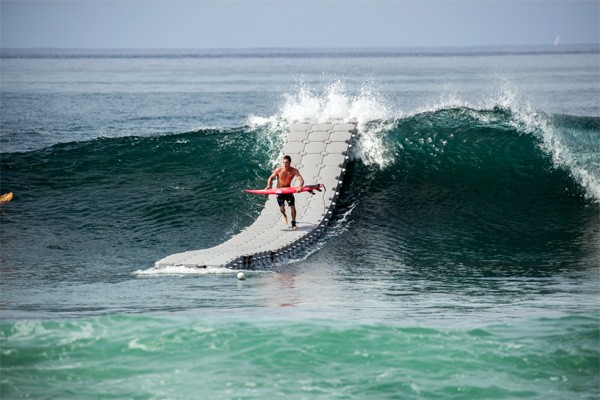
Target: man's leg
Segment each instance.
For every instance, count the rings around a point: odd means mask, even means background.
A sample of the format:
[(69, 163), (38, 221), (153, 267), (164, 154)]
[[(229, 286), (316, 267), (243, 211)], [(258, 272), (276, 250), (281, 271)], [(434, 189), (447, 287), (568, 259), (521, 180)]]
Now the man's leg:
[(297, 215), (295, 206), (290, 206), (291, 211), (292, 223), (292, 227), (295, 228), (296, 226), (296, 215)]
[(283, 217), (283, 222), (286, 226), (288, 222), (285, 210), (285, 197), (282, 195), (278, 195), (277, 197), (277, 201), (280, 208), (280, 211)]
[[(282, 213), (283, 217), (283, 221), (284, 225), (287, 225), (288, 223), (287, 216), (285, 210), (285, 206), (281, 205), (283, 206), (280, 206), (280, 212)], [(295, 211), (292, 211), (292, 215), (294, 212)]]

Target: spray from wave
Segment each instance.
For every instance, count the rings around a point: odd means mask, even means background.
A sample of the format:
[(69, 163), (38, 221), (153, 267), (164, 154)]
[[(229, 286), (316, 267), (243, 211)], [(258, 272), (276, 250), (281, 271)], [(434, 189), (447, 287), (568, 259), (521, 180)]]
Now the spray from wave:
[[(306, 121), (325, 122), (332, 120), (351, 121), (357, 122), (361, 137), (355, 156), (370, 164), (385, 166), (390, 160), (386, 159), (382, 140), (383, 132), (390, 128), (393, 121), (394, 112), (382, 92), (375, 89), (373, 83), (368, 83), (361, 86), (357, 91), (351, 92), (340, 80), (327, 85), (321, 90), (315, 89), (304, 83), (300, 84), (296, 92), (285, 94), (277, 114), (267, 117), (262, 117), (253, 115), (248, 118), (247, 124), (252, 128), (266, 127), (265, 134), (277, 138), (269, 140), (272, 144), (281, 143), (285, 140), (286, 128), (293, 123)], [(271, 151), (276, 162), (278, 151), (281, 146), (278, 146)]]

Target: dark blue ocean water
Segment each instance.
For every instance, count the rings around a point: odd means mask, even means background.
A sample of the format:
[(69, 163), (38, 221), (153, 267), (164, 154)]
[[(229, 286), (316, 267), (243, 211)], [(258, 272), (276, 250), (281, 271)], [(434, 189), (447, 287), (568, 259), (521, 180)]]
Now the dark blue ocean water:
[[(0, 192), (14, 192), (14, 199), (0, 208), (0, 394), (2, 398), (261, 398), (544, 399), (599, 398), (600, 390), (600, 54), (598, 46), (519, 47), (515, 48), (300, 50), (1, 50)], [(347, 172), (340, 203), (326, 236), (308, 252), (269, 268), (248, 272), (246, 281), (236, 281), (236, 270), (153, 269), (154, 261), (173, 253), (218, 245), (253, 222), (266, 200), (244, 194), (242, 188), (262, 186), (276, 164), (288, 125), (296, 121), (358, 120), (359, 140)]]

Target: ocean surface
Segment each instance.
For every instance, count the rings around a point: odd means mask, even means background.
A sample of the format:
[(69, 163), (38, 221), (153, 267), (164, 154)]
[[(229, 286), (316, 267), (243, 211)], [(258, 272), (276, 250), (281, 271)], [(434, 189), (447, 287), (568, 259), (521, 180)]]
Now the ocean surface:
[[(600, 50), (598, 46), (562, 46), (435, 49), (64, 50), (2, 50), (0, 62), (0, 193), (14, 192), (14, 199), (0, 208), (0, 398), (65, 399), (599, 399), (600, 393)], [(340, 201), (326, 235), (306, 253), (267, 268), (247, 272), (243, 282), (229, 269), (154, 268), (154, 262), (173, 253), (219, 245), (253, 222), (268, 200), (241, 191), (262, 186), (278, 163), (287, 128), (295, 121), (326, 121), (333, 118), (358, 121), (359, 138), (346, 175)]]

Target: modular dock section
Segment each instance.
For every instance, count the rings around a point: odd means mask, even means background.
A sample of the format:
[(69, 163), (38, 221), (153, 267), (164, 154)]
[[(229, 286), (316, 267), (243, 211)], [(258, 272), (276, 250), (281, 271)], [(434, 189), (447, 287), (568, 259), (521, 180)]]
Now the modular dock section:
[[(350, 151), (356, 137), (356, 122), (296, 123), (290, 127), (281, 155), (290, 155), (294, 167), (298, 168), (306, 184), (324, 184), (326, 189), (313, 195), (306, 193), (296, 194), (297, 221), (298, 227), (295, 231), (283, 224), (280, 211), (274, 195), (266, 197), (266, 204), (255, 222), (227, 241), (215, 247), (174, 254), (156, 262), (154, 267), (179, 266), (202, 268), (211, 267), (225, 267), (235, 269), (252, 269), (270, 264), (293, 256), (304, 250), (318, 239), (323, 233), (335, 208), (345, 173)], [(286, 206), (288, 219), (291, 220), (290, 212)], [(298, 183), (294, 179), (293, 186)]]

